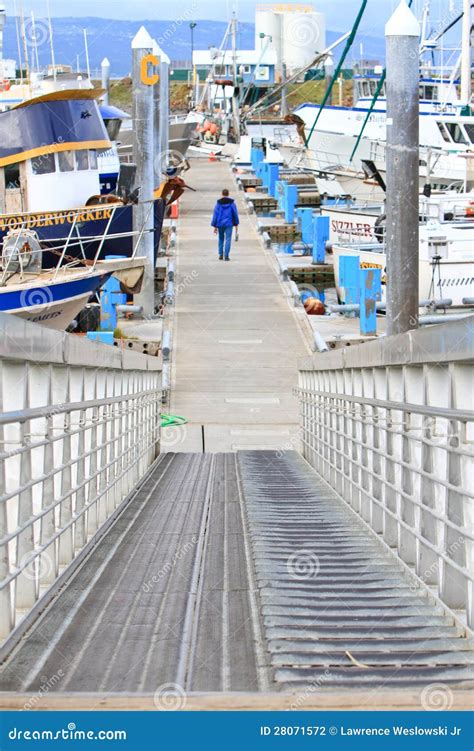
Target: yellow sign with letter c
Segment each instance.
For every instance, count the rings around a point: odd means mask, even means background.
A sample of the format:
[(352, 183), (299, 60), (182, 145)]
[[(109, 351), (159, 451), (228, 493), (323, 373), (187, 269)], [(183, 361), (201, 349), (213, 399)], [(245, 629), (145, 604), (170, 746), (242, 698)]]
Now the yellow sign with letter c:
[(150, 53), (143, 57), (141, 61), (140, 68), (140, 78), (142, 83), (150, 86), (154, 85), (159, 81), (159, 77), (158, 73), (154, 72), (150, 73), (149, 66), (152, 66), (156, 68), (159, 64), (159, 60), (157, 56)]

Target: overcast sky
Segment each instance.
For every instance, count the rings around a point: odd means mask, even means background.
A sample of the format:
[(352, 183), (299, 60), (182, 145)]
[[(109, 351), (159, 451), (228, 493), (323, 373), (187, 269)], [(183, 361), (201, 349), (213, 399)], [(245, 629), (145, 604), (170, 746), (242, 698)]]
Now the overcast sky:
[[(253, 21), (257, 0), (171, 0), (105, 0), (49, 0), (52, 16), (94, 16), (110, 18), (135, 20), (148, 19), (206, 19), (225, 20), (229, 18), (234, 7), (240, 21)], [(347, 30), (359, 7), (361, 0), (315, 0), (312, 4), (316, 10), (325, 12), (328, 28), (334, 30)], [(392, 10), (398, 5), (399, 0), (369, 0), (363, 27), (365, 31), (381, 31)], [(0, 0), (0, 5), (5, 4), (8, 14), (13, 15), (22, 1), (25, 12), (33, 10), (37, 16), (45, 16), (48, 0)], [(460, 0), (431, 0), (432, 14), (433, 20), (443, 19), (452, 9), (460, 6)], [(414, 8), (420, 12), (425, 0), (414, 0)], [(298, 5), (297, 0), (286, 0), (286, 4)]]

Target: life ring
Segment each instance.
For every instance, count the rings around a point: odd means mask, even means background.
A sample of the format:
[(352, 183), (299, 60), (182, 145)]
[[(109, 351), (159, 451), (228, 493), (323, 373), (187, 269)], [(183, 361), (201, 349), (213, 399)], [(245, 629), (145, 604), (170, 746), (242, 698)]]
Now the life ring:
[(0, 79), (0, 91), (8, 91), (11, 87), (11, 82), (7, 79)]

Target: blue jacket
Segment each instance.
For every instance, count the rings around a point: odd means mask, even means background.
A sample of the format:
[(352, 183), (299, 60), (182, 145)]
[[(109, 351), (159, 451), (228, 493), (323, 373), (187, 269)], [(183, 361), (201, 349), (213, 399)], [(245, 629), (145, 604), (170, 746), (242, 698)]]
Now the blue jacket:
[(239, 226), (239, 218), (237, 208), (233, 198), (223, 197), (218, 200), (214, 209), (211, 225), (214, 227), (219, 228), (231, 226)]

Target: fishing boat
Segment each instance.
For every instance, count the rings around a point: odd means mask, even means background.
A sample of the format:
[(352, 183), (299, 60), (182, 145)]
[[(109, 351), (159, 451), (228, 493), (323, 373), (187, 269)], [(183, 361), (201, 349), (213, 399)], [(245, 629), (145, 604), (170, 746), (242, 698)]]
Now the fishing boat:
[[(131, 256), (133, 252), (134, 204), (138, 199), (139, 185), (133, 196), (129, 193), (102, 195), (98, 155), (110, 150), (111, 142), (97, 103), (101, 90), (89, 89), (72, 89), (52, 92), (26, 101), (0, 114), (0, 129), (4, 137), (0, 145), (0, 243), (12, 232), (35, 231), (44, 251), (43, 268), (55, 268), (62, 247), (68, 240), (68, 255), (95, 259), (99, 245), (103, 255)], [(148, 207), (153, 216), (153, 233), (155, 257), (158, 253), (166, 200), (157, 196)]]
[[(474, 163), (470, 157), (474, 148), (474, 119), (471, 108), (471, 3), (464, 2), (465, 11), (437, 30), (428, 34), (429, 2), (424, 7), (420, 48), (420, 188), (429, 183), (434, 189), (468, 191), (474, 186)], [(370, 200), (381, 198), (386, 172), (387, 103), (385, 93), (385, 72), (380, 66), (370, 70), (356, 71), (354, 78), (353, 107), (329, 105), (330, 88), (327, 92), (322, 106), (307, 101), (293, 112), (304, 123), (304, 132), (276, 144), (289, 167), (317, 171), (332, 171), (346, 191), (355, 197)], [(446, 65), (443, 54), (444, 35), (462, 19), (463, 23), (462, 41), (456, 65)], [(459, 51), (449, 50), (451, 58)], [(374, 173), (383, 179), (374, 179)]]
[(13, 314), (44, 326), (58, 330), (64, 330), (76, 317), (94, 293), (98, 292), (112, 275), (120, 281), (123, 291), (136, 293), (140, 291), (144, 270), (144, 258), (128, 258), (96, 260), (93, 264), (82, 263), (77, 259), (66, 264), (58, 264), (55, 269), (42, 270), (41, 263), (42, 250), (33, 232), (27, 242), (23, 236), (23, 245), (16, 244), (12, 239), (4, 248), (0, 269), (0, 311)]

